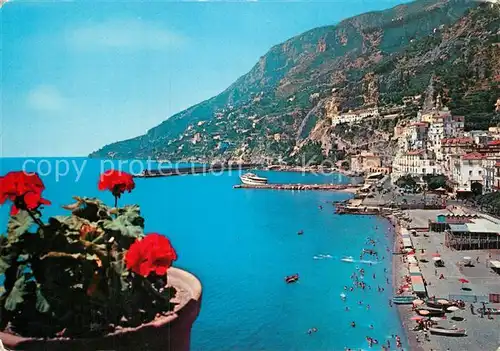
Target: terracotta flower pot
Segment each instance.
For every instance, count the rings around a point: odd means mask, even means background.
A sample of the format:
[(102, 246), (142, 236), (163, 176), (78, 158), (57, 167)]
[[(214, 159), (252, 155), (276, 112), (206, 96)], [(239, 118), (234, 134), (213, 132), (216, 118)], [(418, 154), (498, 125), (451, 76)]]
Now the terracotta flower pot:
[(188, 292), (191, 297), (170, 315), (159, 318), (151, 322), (132, 328), (124, 328), (98, 338), (73, 339), (69, 338), (54, 338), (46, 339), (17, 336), (0, 331), (0, 338), (7, 349), (20, 350), (57, 350), (129, 350), (133, 351), (140, 350), (189, 351), (191, 328), (200, 311), (202, 291), (201, 283), (195, 276), (188, 272), (177, 268), (171, 267), (168, 271), (168, 282), (177, 288)]

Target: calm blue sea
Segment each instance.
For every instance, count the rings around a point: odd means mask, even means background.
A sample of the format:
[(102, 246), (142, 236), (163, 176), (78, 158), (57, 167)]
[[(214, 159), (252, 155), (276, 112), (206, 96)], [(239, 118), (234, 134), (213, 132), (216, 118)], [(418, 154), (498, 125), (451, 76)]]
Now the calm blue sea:
[[(395, 309), (389, 308), (390, 288), (385, 278), (390, 276), (390, 255), (384, 250), (391, 241), (392, 234), (386, 221), (372, 216), (341, 216), (333, 214), (332, 201), (346, 199), (349, 195), (344, 193), (253, 190), (233, 189), (232, 185), (239, 184), (238, 173), (220, 175), (199, 175), (164, 178), (136, 179), (136, 189), (130, 194), (124, 194), (119, 204), (140, 204), (142, 213), (146, 220), (146, 232), (160, 232), (170, 238), (179, 255), (176, 265), (197, 275), (203, 284), (203, 303), (201, 313), (193, 328), (192, 349), (208, 351), (237, 350), (320, 350), (369, 349), (365, 337), (370, 336), (382, 343), (393, 334), (403, 335)], [(43, 195), (54, 203), (43, 211), (47, 217), (64, 211), (59, 206), (71, 202), (72, 195), (97, 196), (112, 205), (113, 198), (109, 193), (98, 191), (96, 186), (101, 166), (101, 160), (65, 159), (71, 165), (67, 175), (57, 177), (55, 172), (56, 158), (40, 163), (38, 158), (28, 165), (28, 170), (41, 172), (47, 189)], [(260, 172), (272, 182), (329, 183), (349, 182), (341, 175), (316, 176), (294, 173)], [(343, 256), (352, 256), (358, 262), (361, 249), (370, 247), (365, 244), (367, 237), (378, 240), (377, 249), (385, 259), (374, 265), (359, 262), (347, 263), (340, 260)], [(347, 301), (343, 302), (340, 297), (346, 285), (350, 287), (352, 283), (350, 276), (357, 268), (365, 268), (365, 281), (372, 289), (346, 291)], [(20, 169), (25, 159), (0, 159), (0, 174)], [(300, 282), (286, 286), (283, 280), (285, 275), (300, 273)], [(0, 208), (0, 227), (5, 228), (9, 208), (4, 206)], [(308, 328), (318, 328), (316, 333), (307, 335)], [(78, 181), (75, 166), (83, 170)], [(385, 291), (381, 293), (377, 291), (377, 286), (385, 287)], [(301, 237), (296, 234), (299, 230), (305, 231)], [(350, 326), (351, 321), (355, 321), (356, 328)], [(59, 163), (60, 173), (65, 165)], [(135, 172), (140, 167), (135, 162)], [(392, 350), (395, 343), (391, 338)]]

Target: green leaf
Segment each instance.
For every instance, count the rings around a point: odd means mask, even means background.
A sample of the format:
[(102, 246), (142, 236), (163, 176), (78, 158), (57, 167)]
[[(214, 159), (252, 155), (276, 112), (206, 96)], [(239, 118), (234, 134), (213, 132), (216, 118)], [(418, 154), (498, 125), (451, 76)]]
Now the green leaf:
[(40, 286), (38, 286), (36, 290), (36, 308), (38, 312), (44, 313), (48, 312), (50, 308), (50, 304), (48, 302), (45, 298), (41, 290)]
[[(111, 266), (113, 272), (112, 277), (115, 281), (115, 282), (119, 282), (121, 291), (127, 291), (129, 287), (128, 281), (127, 280), (129, 273), (125, 266), (124, 261), (122, 260), (118, 260), (120, 261), (111, 262), (110, 266)], [(115, 286), (114, 283), (113, 286)]]
[(26, 280), (24, 275), (21, 275), (16, 281), (5, 302), (5, 309), (11, 311), (15, 311), (18, 305), (24, 302), (24, 298), (26, 285)]
[(118, 214), (117, 218), (104, 221), (103, 224), (104, 229), (108, 230), (121, 232), (123, 236), (134, 238), (138, 238), (143, 235), (144, 219), (140, 215), (140, 210), (138, 206), (135, 205), (131, 206), (127, 206), (118, 210)]
[(22, 234), (24, 234), (30, 227), (33, 223), (32, 219), (26, 211), (21, 211), (16, 215), (10, 217), (8, 224), (8, 239), (9, 243), (17, 242)]
[(81, 227), (85, 224), (90, 224), (90, 222), (89, 221), (79, 217), (72, 215), (68, 216), (56, 216), (52, 218), (56, 220), (60, 223), (60, 224), (65, 226), (69, 229), (73, 231), (74, 233), (70, 231), (66, 231), (65, 233), (75, 234), (78, 234)]
[(11, 265), (10, 263), (6, 262), (6, 260), (4, 258), (0, 257), (0, 274), (4, 274), (6, 271)]

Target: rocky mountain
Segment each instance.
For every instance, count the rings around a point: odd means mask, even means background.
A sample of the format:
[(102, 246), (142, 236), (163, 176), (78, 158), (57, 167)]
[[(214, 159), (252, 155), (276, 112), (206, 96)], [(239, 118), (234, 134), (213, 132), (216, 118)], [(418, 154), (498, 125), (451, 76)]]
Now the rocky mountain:
[[(293, 163), (301, 155), (341, 158), (347, 142), (339, 136), (339, 127), (332, 127), (331, 118), (348, 110), (378, 108), (383, 115), (369, 121), (372, 129), (388, 138), (397, 120), (411, 116), (419, 108), (418, 95), (424, 94), (432, 81), (433, 94), (440, 93), (454, 114), (465, 115), (468, 128), (486, 127), (496, 122), (495, 103), (500, 94), (500, 13), (498, 5), (461, 0), (420, 0), (382, 11), (366, 13), (343, 21), (336, 25), (313, 29), (271, 48), (249, 72), (220, 94), (171, 117), (141, 136), (108, 145), (90, 155), (91, 157), (134, 158), (152, 157), (157, 159), (210, 161), (219, 160), (241, 160), (257, 162), (282, 160)], [(367, 135), (380, 139), (381, 135), (371, 132)]]

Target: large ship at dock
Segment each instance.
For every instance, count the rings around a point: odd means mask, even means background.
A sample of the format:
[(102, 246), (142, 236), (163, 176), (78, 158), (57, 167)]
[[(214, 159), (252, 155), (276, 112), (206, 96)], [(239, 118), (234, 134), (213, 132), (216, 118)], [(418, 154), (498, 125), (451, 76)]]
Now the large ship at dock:
[(240, 179), (243, 184), (250, 185), (263, 185), (267, 184), (268, 180), (267, 178), (257, 176), (256, 174), (252, 173), (247, 173), (241, 176), (240, 175)]

